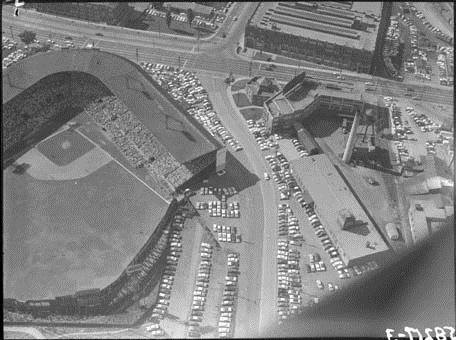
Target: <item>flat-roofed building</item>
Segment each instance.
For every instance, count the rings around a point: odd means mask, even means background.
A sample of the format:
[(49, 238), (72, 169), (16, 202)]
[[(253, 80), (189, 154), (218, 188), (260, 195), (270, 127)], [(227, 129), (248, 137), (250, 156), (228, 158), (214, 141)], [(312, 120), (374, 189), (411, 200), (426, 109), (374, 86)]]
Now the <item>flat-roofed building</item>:
[(204, 5), (193, 2), (164, 2), (163, 7), (167, 8), (167, 7), (171, 9), (173, 12), (178, 13), (187, 13), (188, 9), (192, 10), (195, 16), (209, 17), (214, 10), (214, 9), (215, 8)]
[[(389, 127), (389, 112), (382, 98), (371, 94), (363, 92), (363, 88), (359, 85), (345, 82), (329, 82), (321, 83), (307, 76), (303, 81), (299, 83), (286, 93), (282, 91), (264, 102), (264, 120), (266, 128), (270, 133), (274, 133), (279, 130), (292, 128), (296, 121), (302, 121), (314, 115), (320, 116), (331, 115), (352, 119), (357, 111), (368, 110), (374, 110), (376, 118), (374, 125), (377, 132)], [(361, 117), (361, 124), (364, 123), (364, 114)]]
[(414, 196), (410, 201), (410, 207), (408, 212), (412, 235), (412, 238), (415, 243), (421, 242), (427, 238), (434, 232), (438, 231), (446, 224), (454, 222), (454, 209), (453, 205), (445, 204), (449, 202), (446, 202), (441, 195), (423, 195), (421, 196)]
[(314, 62), (355, 71), (368, 73), (370, 71), (375, 49), (382, 9), (382, 2), (377, 2), (366, 4), (360, 4), (356, 2), (348, 2), (342, 8), (338, 2), (312, 2), (261, 2), (247, 24), (245, 31), (245, 47), (280, 54), (299, 59), (304, 59)]
[(298, 159), (291, 162), (294, 174), (297, 181), (308, 193), (312, 198), (316, 212), (331, 239), (339, 252), (344, 263), (348, 266), (363, 264), (369, 261), (374, 261), (381, 263), (391, 255), (390, 249), (372, 221), (368, 216), (340, 174), (326, 155), (322, 154)]

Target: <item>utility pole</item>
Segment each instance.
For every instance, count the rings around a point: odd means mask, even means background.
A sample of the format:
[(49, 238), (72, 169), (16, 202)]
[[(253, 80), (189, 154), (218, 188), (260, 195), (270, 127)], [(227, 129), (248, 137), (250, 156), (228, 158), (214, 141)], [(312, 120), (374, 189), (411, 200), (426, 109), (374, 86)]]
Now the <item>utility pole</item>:
[(11, 33), (12, 39), (14, 39), (13, 30), (12, 31), (12, 26), (11, 25), (9, 26)]
[(200, 32), (201, 31), (197, 30), (197, 50), (199, 54), (199, 42)]
[(249, 63), (249, 77), (251, 77), (252, 71), (252, 60), (250, 60)]
[(136, 49), (136, 55), (137, 63), (139, 63), (139, 51), (137, 47)]
[(181, 62), (180, 55), (178, 57), (178, 68), (180, 69)]

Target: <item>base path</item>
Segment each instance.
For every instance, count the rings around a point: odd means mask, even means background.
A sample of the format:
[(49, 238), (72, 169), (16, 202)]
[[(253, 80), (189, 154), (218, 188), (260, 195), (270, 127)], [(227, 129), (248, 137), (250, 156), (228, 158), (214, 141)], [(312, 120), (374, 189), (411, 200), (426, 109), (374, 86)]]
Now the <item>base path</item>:
[(34, 148), (18, 159), (18, 164), (26, 163), (32, 165), (26, 172), (31, 176), (39, 180), (70, 180), (82, 178), (89, 175), (110, 162), (113, 159), (107, 155), (98, 148), (93, 149), (69, 164), (65, 166), (59, 166), (55, 164), (35, 148)]

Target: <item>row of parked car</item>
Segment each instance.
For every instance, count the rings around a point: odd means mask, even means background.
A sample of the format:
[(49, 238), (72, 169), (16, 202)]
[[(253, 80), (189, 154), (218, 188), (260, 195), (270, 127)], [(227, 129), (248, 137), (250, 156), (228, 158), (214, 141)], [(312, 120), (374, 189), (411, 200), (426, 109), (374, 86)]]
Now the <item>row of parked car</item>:
[(2, 49), (10, 50), (16, 47), (17, 46), (17, 42), (16, 41), (5, 36), (2, 36)]
[(277, 141), (278, 139), (268, 135), (264, 122), (260, 121), (255, 122), (254, 120), (246, 120), (249, 130), (253, 135), (260, 148), (261, 151), (267, 151), (271, 149), (277, 149), (279, 146)]
[(301, 158), (304, 157), (308, 157), (309, 155), (308, 151), (305, 148), (300, 141), (296, 138), (292, 138), (291, 141)]
[(327, 269), (325, 264), (323, 260), (322, 262), (320, 255), (317, 253), (313, 253), (309, 254), (309, 262), (310, 262), (307, 266), (307, 272), (309, 273), (326, 271)]
[(344, 264), (340, 257), (338, 252), (335, 247), (333, 243), (312, 207), (306, 204), (305, 205), (305, 209), (309, 219), (310, 224), (314, 229), (315, 234), (319, 239), (324, 249), (331, 257), (330, 262), (334, 268), (338, 271), (339, 278), (344, 279), (351, 277), (350, 273), (346, 269)]
[(239, 268), (239, 253), (229, 253), (227, 259), (227, 264), (228, 270), (225, 279), (225, 283), (219, 317), (218, 326), (218, 334), (220, 338), (227, 338), (232, 336), (234, 332), (234, 321), (236, 306), (236, 301), (238, 294), (238, 281), (240, 273)]
[[(172, 224), (172, 231), (169, 238), (169, 253), (166, 258), (166, 264), (159, 288), (158, 298), (158, 302), (154, 307), (151, 316), (148, 321), (152, 321), (156, 324), (160, 324), (158, 320), (162, 320), (169, 307), (169, 301), (179, 258), (182, 251), (182, 237), (181, 233), (184, 225), (184, 216), (179, 214), (174, 216)], [(161, 331), (155, 328), (152, 332), (153, 335), (161, 335)]]
[(441, 127), (442, 126), (436, 123), (430, 118), (425, 114), (421, 113), (421, 114), (416, 113), (412, 107), (408, 107), (407, 106), (406, 111), (410, 117), (411, 116), (414, 121), (418, 127), (420, 127), (421, 131), (424, 132), (439, 131)]
[(443, 85), (447, 85), (449, 86), (454, 84), (454, 70), (452, 74), (452, 70), (454, 69), (454, 64), (452, 67), (450, 64), (454, 63), (451, 58), (453, 57), (449, 57), (445, 54), (444, 53), (440, 53), (437, 58), (437, 63), (439, 71), (439, 76), (440, 84)]
[(422, 23), (438, 37), (442, 40), (449, 43), (453, 44), (453, 38), (442, 32), (439, 28), (435, 27), (426, 19), (424, 14), (420, 11), (417, 11), (415, 7), (411, 5), (410, 9), (420, 20), (421, 18)]
[(178, 68), (174, 68), (167, 65), (142, 62), (140, 64), (146, 71), (150, 72), (153, 78), (176, 100), (188, 106), (187, 113), (195, 118), (195, 120), (205, 128), (212, 136), (220, 138), (223, 143), (231, 146), (236, 152), (244, 149), (239, 143), (222, 124), (209, 99), (208, 93), (203, 87), (199, 80), (193, 72), (183, 70)]
[(196, 283), (193, 293), (193, 298), (188, 326), (188, 338), (200, 338), (201, 334), (199, 330), (200, 324), (203, 320), (203, 313), (205, 309), (205, 305), (208, 292), (212, 264), (213, 248), (209, 243), (202, 242), (200, 248), (200, 253), (201, 259), (197, 274)]
[(278, 208), (278, 236), (282, 238), (288, 238), (292, 245), (301, 246), (304, 239), (300, 229), (299, 223), (297, 217), (294, 215), (292, 210), (288, 204), (280, 204)]
[(216, 224), (213, 224), (213, 231), (217, 236), (217, 240), (220, 242), (238, 243), (242, 242), (241, 234), (239, 234), (237, 228), (233, 226), (228, 226)]
[[(327, 286), (330, 292), (331, 292), (335, 291), (340, 290), (340, 286), (336, 284), (330, 283), (331, 282), (327, 283)], [(320, 280), (316, 280), (317, 287), (322, 290), (324, 290), (325, 286), (323, 282)]]
[(300, 309), (302, 305), (302, 282), (299, 263), (301, 255), (299, 250), (290, 247), (290, 241), (285, 238), (279, 238), (278, 241), (277, 268), (278, 292), (277, 301), (277, 310), (279, 323), (288, 318), (292, 314), (297, 313)]
[(222, 188), (210, 186), (202, 186), (200, 190), (200, 194), (203, 195), (229, 195), (231, 196), (237, 194), (237, 190), (234, 186), (230, 187), (224, 187)]

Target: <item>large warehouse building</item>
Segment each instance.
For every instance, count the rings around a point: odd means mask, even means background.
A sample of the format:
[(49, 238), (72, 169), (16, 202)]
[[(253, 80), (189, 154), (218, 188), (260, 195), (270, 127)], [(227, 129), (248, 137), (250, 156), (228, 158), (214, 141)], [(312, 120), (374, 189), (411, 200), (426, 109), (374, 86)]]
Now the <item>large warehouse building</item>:
[(375, 49), (382, 9), (382, 2), (354, 2), (350, 1), (336, 2), (313, 2), (261, 2), (249, 21), (245, 29), (245, 47), (283, 55), (290, 57), (350, 70), (367, 73), (370, 71)]
[(307, 191), (311, 197), (317, 214), (337, 249), (342, 259), (347, 266), (359, 265), (371, 261), (375, 261), (380, 264), (391, 254), (390, 249), (374, 225), (374, 221), (370, 219), (342, 177), (325, 154), (292, 160), (292, 167), (299, 185)]

